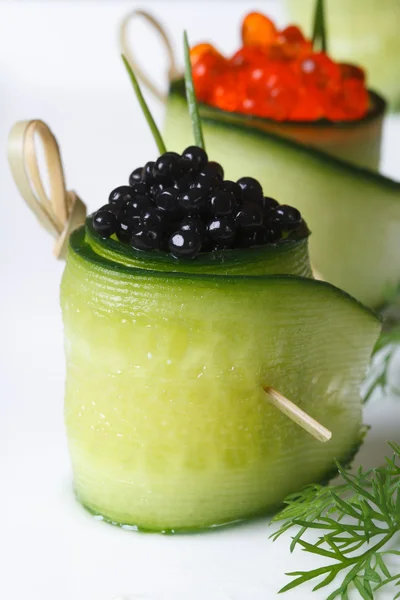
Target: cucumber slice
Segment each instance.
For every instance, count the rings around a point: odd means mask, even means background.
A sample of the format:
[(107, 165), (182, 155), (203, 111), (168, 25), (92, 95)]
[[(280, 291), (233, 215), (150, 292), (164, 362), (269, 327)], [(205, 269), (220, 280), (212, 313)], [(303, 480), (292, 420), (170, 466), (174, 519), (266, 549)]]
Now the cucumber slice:
[[(310, 240), (311, 263), (324, 279), (343, 289), (369, 306), (376, 307), (384, 303), (386, 292), (400, 283), (400, 184), (371, 171), (365, 170), (298, 143), (259, 129), (259, 123), (202, 105), (201, 112), (208, 153), (213, 160), (218, 160), (224, 165), (226, 178), (235, 180), (244, 175), (256, 177), (262, 184), (267, 195), (276, 197), (279, 202), (293, 205), (300, 209), (312, 233)], [(165, 130), (165, 139), (169, 149), (180, 151), (191, 142), (191, 130), (180, 86), (172, 86), (168, 101)]]
[(265, 131), (294, 140), (302, 144), (314, 147), (333, 156), (347, 161), (359, 166), (374, 170), (378, 170), (380, 162), (383, 122), (386, 108), (386, 103), (378, 94), (369, 91), (370, 105), (368, 114), (363, 118), (357, 121), (330, 122), (326, 120), (322, 120), (315, 122), (278, 122), (268, 119), (262, 119), (235, 114), (236, 118), (243, 124), (248, 120), (252, 122), (251, 126), (257, 125), (260, 130)]
[[(369, 84), (383, 94), (389, 102), (392, 109), (400, 109), (400, 75), (398, 58), (400, 53), (400, 38), (399, 34), (400, 12), (400, 4), (398, 0), (386, 0), (382, 2), (378, 0), (329, 0), (325, 1), (329, 52), (335, 59), (345, 62), (352, 62), (365, 68)], [(311, 30), (315, 5), (315, 0), (286, 0), (287, 7), (290, 19), (301, 25), (306, 34), (311, 34)]]
[[(65, 416), (77, 496), (84, 506), (112, 522), (157, 531), (203, 528), (261, 514), (274, 509), (286, 495), (309, 482), (323, 480), (330, 474), (335, 458), (344, 461), (353, 454), (361, 439), (361, 407), (359, 387), (380, 328), (376, 315), (330, 284), (296, 276), (258, 276), (179, 273), (141, 269), (119, 262), (119, 255), (98, 255), (83, 228), (73, 233), (61, 293), (66, 344), (67, 370)], [(333, 431), (332, 441), (322, 445), (268, 403), (261, 385), (274, 386)], [(187, 269), (195, 271), (194, 260)]]

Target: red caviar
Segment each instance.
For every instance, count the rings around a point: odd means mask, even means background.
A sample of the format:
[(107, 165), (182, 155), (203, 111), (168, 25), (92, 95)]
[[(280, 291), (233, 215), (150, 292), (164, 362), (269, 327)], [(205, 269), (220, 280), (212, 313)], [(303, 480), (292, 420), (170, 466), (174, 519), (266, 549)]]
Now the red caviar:
[(218, 52), (211, 44), (207, 43), (201, 43), (191, 48), (190, 53), (192, 67), (194, 67), (199, 60), (204, 56), (208, 54), (209, 55), (219, 56), (222, 57)]
[(277, 37), (277, 31), (273, 22), (266, 16), (260, 13), (252, 12), (245, 17), (242, 24), (242, 40), (244, 45), (249, 46), (256, 46), (262, 48), (267, 48), (272, 43), (274, 43)]
[(325, 118), (332, 121), (355, 120), (362, 118), (367, 113), (369, 100), (364, 71), (355, 65), (335, 62), (323, 52), (314, 52), (311, 40), (307, 39), (299, 28), (292, 24), (279, 31), (273, 22), (263, 14), (252, 12), (245, 17), (242, 24), (242, 47), (229, 59), (225, 58), (210, 44), (199, 44), (191, 49), (191, 58), (194, 83), (198, 99), (226, 111), (248, 114), (280, 121), (313, 121)]
[(211, 46), (207, 44), (201, 44), (191, 50), (191, 62), (192, 60), (192, 53), (195, 49), (194, 58), (192, 65), (193, 78), (197, 96), (200, 101), (207, 102), (211, 99), (214, 86), (218, 83), (219, 78), (226, 69), (227, 62), (225, 58), (221, 55)]
[(341, 76), (343, 80), (347, 80), (352, 79), (361, 80), (363, 83), (365, 80), (365, 72), (359, 67), (351, 64), (343, 63), (339, 63), (339, 67), (341, 71)]

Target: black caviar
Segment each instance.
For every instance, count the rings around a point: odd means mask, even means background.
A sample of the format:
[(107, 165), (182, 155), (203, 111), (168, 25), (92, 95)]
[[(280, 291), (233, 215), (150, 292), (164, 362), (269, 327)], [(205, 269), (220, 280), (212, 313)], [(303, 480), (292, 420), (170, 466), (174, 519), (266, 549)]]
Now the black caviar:
[(201, 252), (206, 252), (238, 248), (248, 248), (265, 244), (274, 244), (299, 228), (303, 221), (300, 212), (295, 208), (280, 204), (274, 199), (265, 195), (260, 183), (252, 177), (242, 177), (236, 182), (224, 179), (224, 171), (220, 163), (209, 161), (205, 150), (191, 145), (180, 155), (174, 152), (167, 152), (155, 160), (147, 162), (145, 166), (136, 168), (129, 177), (129, 185), (118, 186), (110, 194), (108, 203), (92, 215), (93, 228), (104, 238), (115, 235), (119, 241), (138, 250), (168, 252), (176, 259), (193, 259)]

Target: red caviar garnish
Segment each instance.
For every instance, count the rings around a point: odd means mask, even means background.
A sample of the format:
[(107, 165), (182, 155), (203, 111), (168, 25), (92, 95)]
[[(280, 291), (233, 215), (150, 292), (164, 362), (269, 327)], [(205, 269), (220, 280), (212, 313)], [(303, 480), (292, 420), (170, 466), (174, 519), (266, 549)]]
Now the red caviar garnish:
[(197, 97), (201, 101), (207, 102), (210, 98), (212, 94), (212, 89), (221, 73), (226, 69), (226, 60), (221, 55), (210, 52), (203, 52), (203, 54), (198, 57), (192, 69), (193, 76)]
[(213, 89), (211, 96), (211, 103), (215, 106), (223, 110), (234, 112), (238, 111), (240, 102), (242, 98), (240, 93), (240, 89), (238, 89), (238, 79), (234, 73), (226, 72), (219, 77)]
[(269, 18), (262, 14), (256, 12), (252, 12), (245, 17), (242, 24), (242, 40), (244, 45), (255, 46), (265, 48), (275, 41), (277, 36), (277, 31), (275, 25)]
[(319, 95), (315, 90), (302, 86), (298, 88), (298, 96), (296, 105), (292, 110), (287, 120), (298, 121), (315, 121), (322, 118), (324, 114)]
[(341, 79), (341, 74), (339, 66), (324, 53), (319, 52), (317, 53), (312, 53), (309, 55), (300, 59), (298, 65), (295, 65), (295, 69), (297, 69), (301, 80), (305, 85), (321, 89), (331, 86), (335, 86)]
[(350, 79), (343, 81), (341, 86), (326, 96), (325, 101), (325, 114), (328, 119), (333, 121), (354, 120), (362, 118), (368, 110), (368, 93), (364, 86), (362, 81), (355, 79)]
[(221, 54), (218, 52), (214, 46), (208, 43), (201, 43), (191, 48), (190, 52), (190, 56), (192, 67), (194, 67), (198, 61), (200, 59), (206, 54), (211, 54), (223, 58)]
[(229, 60), (229, 65), (236, 67), (246, 67), (259, 65), (260, 66), (265, 64), (266, 60), (266, 53), (261, 49), (257, 47), (253, 46), (242, 46)]
[(279, 43), (288, 44), (302, 44), (306, 42), (306, 39), (300, 29), (297, 26), (291, 25), (284, 29), (279, 33), (278, 38)]
[(279, 32), (277, 38), (277, 44), (282, 54), (286, 60), (289, 60), (301, 57), (312, 52), (312, 43), (304, 37), (301, 31), (297, 26), (291, 25)]
[(255, 115), (266, 117), (281, 121), (287, 119), (297, 102), (297, 80), (289, 66), (285, 65), (271, 63), (261, 68), (257, 68), (249, 72), (250, 78), (248, 86), (248, 96), (255, 100)]
[(325, 52), (313, 52), (311, 40), (307, 39), (296, 25), (291, 25), (278, 32), (273, 22), (264, 15), (253, 12), (246, 16), (242, 25), (243, 46), (230, 59), (226, 59), (210, 44), (200, 44), (191, 49), (191, 57), (194, 83), (199, 100), (206, 102), (223, 110), (248, 114), (281, 121), (313, 121), (325, 118), (334, 121), (361, 119), (367, 112), (369, 99), (365, 83), (365, 72), (357, 66), (333, 61)]
[(364, 70), (357, 66), (351, 64), (345, 63), (338, 63), (341, 72), (341, 76), (342, 80), (355, 79), (359, 80), (363, 82), (365, 81), (365, 74)]

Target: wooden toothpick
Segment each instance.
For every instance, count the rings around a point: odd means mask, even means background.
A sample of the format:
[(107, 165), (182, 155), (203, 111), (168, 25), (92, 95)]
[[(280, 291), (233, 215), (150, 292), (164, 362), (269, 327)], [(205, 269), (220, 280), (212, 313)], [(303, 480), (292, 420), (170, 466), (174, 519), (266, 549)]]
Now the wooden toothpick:
[(264, 389), (268, 397), (268, 401), (272, 404), (284, 414), (318, 440), (322, 442), (326, 442), (330, 440), (333, 434), (326, 428), (275, 389), (271, 387), (265, 386)]

